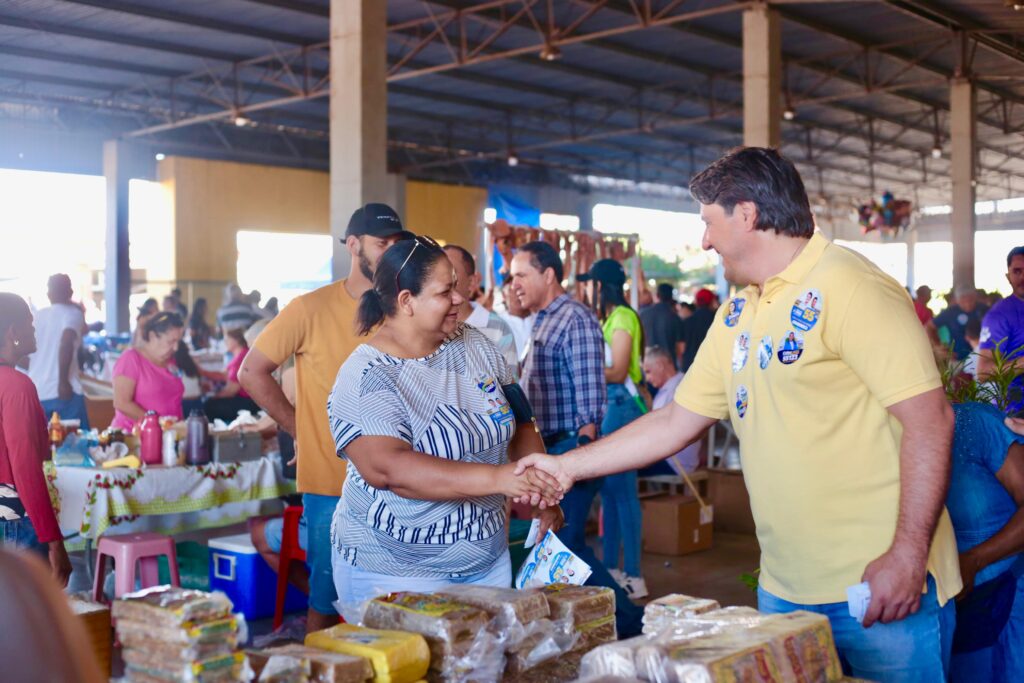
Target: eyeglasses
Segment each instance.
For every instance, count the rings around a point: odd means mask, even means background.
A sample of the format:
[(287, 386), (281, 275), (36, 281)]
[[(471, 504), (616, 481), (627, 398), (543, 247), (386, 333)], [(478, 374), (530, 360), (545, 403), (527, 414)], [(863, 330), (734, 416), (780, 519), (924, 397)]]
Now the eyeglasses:
[(396, 294), (401, 291), (399, 280), (400, 275), (418, 248), (422, 246), (426, 249), (431, 248), (441, 250), (440, 244), (430, 237), (426, 236), (417, 236), (413, 238), (414, 245), (398, 270), (395, 277)]

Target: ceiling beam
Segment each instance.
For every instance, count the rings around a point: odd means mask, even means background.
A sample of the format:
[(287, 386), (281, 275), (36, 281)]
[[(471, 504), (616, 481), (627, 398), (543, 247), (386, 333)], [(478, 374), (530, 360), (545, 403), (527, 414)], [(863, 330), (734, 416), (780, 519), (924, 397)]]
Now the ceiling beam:
[(138, 48), (196, 58), (202, 58), (226, 62), (235, 62), (245, 60), (247, 56), (218, 50), (148, 38), (144, 38), (101, 30), (82, 28), (75, 26), (40, 20), (30, 19), (0, 14), (0, 25), (8, 26), (38, 32), (70, 36), (94, 41)]
[(287, 10), (318, 17), (329, 18), (330, 14), (330, 9), (313, 2), (306, 2), (302, 0), (246, 0), (251, 3), (268, 6)]
[(142, 4), (125, 0), (60, 0), (64, 3), (91, 7), (103, 10), (152, 19), (207, 30), (288, 44), (301, 45), (325, 39), (325, 36), (313, 38), (276, 30), (267, 29), (247, 24), (169, 10), (159, 6)]

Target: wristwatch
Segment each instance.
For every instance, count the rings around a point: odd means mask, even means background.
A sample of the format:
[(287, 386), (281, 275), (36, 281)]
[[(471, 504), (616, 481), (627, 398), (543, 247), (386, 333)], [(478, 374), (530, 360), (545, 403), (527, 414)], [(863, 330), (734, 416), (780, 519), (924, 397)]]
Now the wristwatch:
[(589, 444), (595, 440), (586, 434), (582, 434), (577, 437), (577, 446), (583, 446)]

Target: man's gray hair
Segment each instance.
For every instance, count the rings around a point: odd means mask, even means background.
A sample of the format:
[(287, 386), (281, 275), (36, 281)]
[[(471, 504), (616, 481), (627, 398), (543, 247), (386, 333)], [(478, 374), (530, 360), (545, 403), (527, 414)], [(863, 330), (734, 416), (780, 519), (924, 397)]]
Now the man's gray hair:
[(645, 357), (654, 360), (660, 358), (674, 365), (674, 359), (672, 353), (660, 346), (654, 346), (652, 347), (648, 347), (645, 352)]

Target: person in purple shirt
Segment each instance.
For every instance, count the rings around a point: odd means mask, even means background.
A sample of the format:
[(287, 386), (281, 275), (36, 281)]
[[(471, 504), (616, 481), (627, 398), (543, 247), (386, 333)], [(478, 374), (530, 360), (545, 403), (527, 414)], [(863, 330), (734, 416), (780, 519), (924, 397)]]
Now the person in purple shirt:
[[(979, 380), (986, 380), (994, 371), (993, 351), (998, 348), (1008, 360), (1013, 360), (1016, 369), (1024, 371), (1024, 297), (1024, 246), (1018, 246), (1011, 250), (1007, 257), (1007, 278), (1013, 290), (1013, 294), (998, 302), (984, 317), (979, 339), (977, 374)], [(1024, 383), (1020, 377), (1013, 383), (1016, 390), (1011, 411), (1017, 411), (1024, 407), (1023, 395)]]

